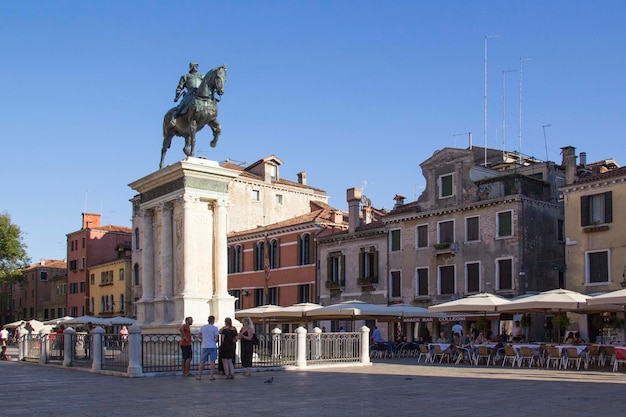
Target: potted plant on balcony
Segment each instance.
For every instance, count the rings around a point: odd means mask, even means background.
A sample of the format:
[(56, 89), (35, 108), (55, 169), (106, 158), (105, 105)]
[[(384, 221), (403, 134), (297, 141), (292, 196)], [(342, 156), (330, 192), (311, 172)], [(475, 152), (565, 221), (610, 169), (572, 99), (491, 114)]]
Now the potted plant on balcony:
[(437, 250), (441, 250), (450, 248), (450, 243), (448, 242), (441, 242), (443, 243), (438, 243), (434, 244), (434, 248)]

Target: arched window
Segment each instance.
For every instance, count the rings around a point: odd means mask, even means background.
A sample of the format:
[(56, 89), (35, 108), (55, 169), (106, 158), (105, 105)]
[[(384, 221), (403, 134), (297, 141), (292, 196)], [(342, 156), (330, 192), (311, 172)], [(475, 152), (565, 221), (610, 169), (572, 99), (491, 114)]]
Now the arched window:
[(298, 242), (298, 265), (308, 265), (312, 263), (313, 257), (312, 248), (313, 250), (312, 239), (310, 233), (305, 233), (300, 236)]
[(106, 311), (107, 309), (107, 304), (108, 298), (105, 296), (101, 296), (101, 305), (100, 312), (102, 313)]
[(256, 244), (254, 248), (255, 270), (259, 271), (264, 269), (264, 262), (265, 264), (264, 253), (265, 255), (264, 246), (265, 246), (263, 241), (261, 241)]
[(110, 298), (110, 303), (109, 308), (110, 306), (110, 311), (114, 311), (115, 304), (114, 299), (114, 297), (111, 293)]
[(139, 228), (135, 228), (134, 231), (134, 248), (135, 250), (139, 250), (140, 248), (140, 233)]
[(133, 269), (133, 286), (139, 286), (140, 279), (139, 278), (139, 265), (136, 263), (135, 262)]
[(119, 301), (119, 306), (118, 310), (121, 312), (125, 311), (124, 294), (120, 294)]
[(269, 244), (269, 251), (268, 255), (269, 259), (269, 265), (270, 269), (275, 269), (279, 268), (279, 262), (280, 244), (278, 239), (272, 239), (270, 243)]

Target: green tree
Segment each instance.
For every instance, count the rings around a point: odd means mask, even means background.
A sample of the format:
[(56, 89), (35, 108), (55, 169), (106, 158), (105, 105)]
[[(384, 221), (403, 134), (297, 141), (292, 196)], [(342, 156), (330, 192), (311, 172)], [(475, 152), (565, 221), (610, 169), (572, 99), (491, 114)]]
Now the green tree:
[(18, 225), (14, 225), (11, 221), (11, 217), (7, 212), (0, 214), (0, 281), (8, 281), (12, 282), (21, 281), (23, 277), (20, 269), (28, 266), (30, 261), (26, 251), (27, 246), (23, 241), (22, 232)]

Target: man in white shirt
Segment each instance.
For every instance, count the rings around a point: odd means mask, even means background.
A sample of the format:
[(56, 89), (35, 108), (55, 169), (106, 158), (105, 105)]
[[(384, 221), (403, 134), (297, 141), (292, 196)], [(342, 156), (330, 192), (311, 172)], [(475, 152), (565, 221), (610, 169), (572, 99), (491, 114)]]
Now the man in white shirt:
[(453, 325), (452, 330), (453, 334), (458, 334), (459, 338), (463, 336), (463, 328), (459, 321), (455, 323), (457, 324)]
[(210, 380), (215, 380), (214, 374), (215, 362), (218, 358), (217, 347), (216, 343), (219, 337), (219, 329), (214, 324), (215, 318), (212, 314), (208, 319), (208, 323), (201, 327), (200, 332), (200, 336), (202, 340), (202, 352), (201, 361), (198, 374), (196, 378), (197, 380), (201, 380), (204, 363), (209, 362), (210, 375)]
[(8, 342), (9, 334), (7, 329), (3, 327), (1, 331), (0, 329), (0, 336), (1, 346), (7, 346)]

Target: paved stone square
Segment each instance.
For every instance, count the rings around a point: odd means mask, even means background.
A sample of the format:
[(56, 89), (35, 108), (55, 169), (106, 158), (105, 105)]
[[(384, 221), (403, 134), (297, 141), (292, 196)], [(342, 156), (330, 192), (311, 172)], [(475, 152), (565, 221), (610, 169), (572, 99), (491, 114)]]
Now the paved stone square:
[[(232, 380), (209, 381), (208, 376), (199, 381), (192, 377), (173, 376), (130, 379), (103, 375), (72, 369), (13, 362), (0, 362), (2, 385), (0, 393), (0, 416), (12, 417), (23, 416), (127, 416), (324, 416), (464, 416), (625, 416), (624, 393), (626, 389), (626, 375), (622, 372), (531, 369), (417, 364), (414, 359), (395, 359), (368, 366), (355, 366), (332, 368), (312, 368), (306, 371), (277, 371), (255, 372), (250, 378), (239, 374)], [(275, 378), (271, 384), (264, 383), (271, 377)]]

